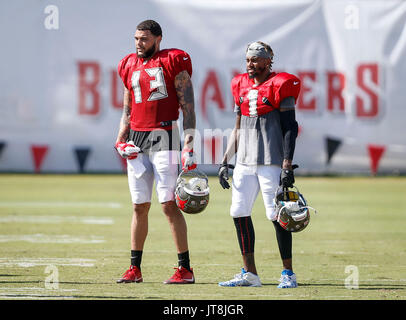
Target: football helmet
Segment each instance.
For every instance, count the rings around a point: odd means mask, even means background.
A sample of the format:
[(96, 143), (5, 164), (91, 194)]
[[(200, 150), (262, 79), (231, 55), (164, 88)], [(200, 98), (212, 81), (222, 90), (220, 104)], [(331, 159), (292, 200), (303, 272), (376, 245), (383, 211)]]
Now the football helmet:
[(196, 214), (201, 212), (207, 207), (209, 200), (209, 191), (208, 179), (206, 175), (202, 172), (196, 169), (193, 170), (183, 171), (179, 174), (176, 185), (175, 193), (175, 197), (176, 203), (179, 209), (186, 213), (191, 214)]
[(315, 209), (307, 205), (307, 203), (303, 195), (299, 191), (297, 187), (293, 186), (297, 191), (290, 190), (281, 186), (277, 189), (274, 201), (277, 212), (277, 222), (286, 230), (292, 232), (299, 232), (305, 229), (308, 225), (310, 221), (310, 213), (309, 209), (313, 209), (316, 214)]

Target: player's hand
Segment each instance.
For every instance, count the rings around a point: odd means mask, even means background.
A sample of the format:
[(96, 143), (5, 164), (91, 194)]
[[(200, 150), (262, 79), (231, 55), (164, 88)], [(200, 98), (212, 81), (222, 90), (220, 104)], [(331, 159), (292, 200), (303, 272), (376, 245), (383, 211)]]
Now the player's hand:
[(221, 164), (219, 169), (218, 172), (219, 181), (223, 189), (229, 189), (230, 187), (230, 186), (227, 180), (229, 179), (229, 174), (228, 169), (234, 169), (234, 165), (224, 163), (222, 164)]
[(136, 146), (135, 145), (133, 141), (129, 141), (128, 143), (122, 142), (118, 142), (115, 144), (115, 148), (122, 158), (132, 160), (132, 159), (136, 159), (138, 156), (139, 151), (140, 153), (140, 148)]
[(181, 155), (182, 169), (184, 171), (194, 170), (197, 166), (196, 161), (194, 154), (193, 149), (184, 148), (182, 151)]
[(294, 176), (294, 169), (298, 168), (298, 165), (294, 164), (296, 165), (293, 165), (291, 170), (289, 169), (282, 169), (280, 177), (280, 186), (281, 184), (283, 188), (292, 188), (295, 181)]

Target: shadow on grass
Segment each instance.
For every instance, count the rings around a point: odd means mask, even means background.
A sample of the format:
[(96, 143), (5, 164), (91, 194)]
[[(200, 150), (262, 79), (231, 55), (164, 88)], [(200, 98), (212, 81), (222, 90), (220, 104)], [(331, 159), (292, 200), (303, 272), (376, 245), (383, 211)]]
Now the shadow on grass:
[(0, 284), (13, 284), (11, 283), (18, 284), (28, 284), (37, 283), (35, 284), (43, 283), (43, 281), (35, 280), (37, 281), (29, 281), (26, 280), (22, 281), (0, 281)]

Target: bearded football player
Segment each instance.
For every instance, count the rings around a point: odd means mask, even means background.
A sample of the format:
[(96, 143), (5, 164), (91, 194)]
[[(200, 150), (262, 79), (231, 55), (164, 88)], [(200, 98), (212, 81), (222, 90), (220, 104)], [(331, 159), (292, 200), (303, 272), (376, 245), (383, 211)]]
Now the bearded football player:
[[(229, 168), (234, 169), (232, 183), (232, 202), (230, 210), (230, 214), (233, 218), (244, 266), (241, 272), (235, 275), (233, 279), (218, 284), (222, 286), (261, 286), (261, 281), (256, 268), (254, 256), (255, 234), (251, 216), (253, 205), (260, 190), (261, 191), (266, 211), (267, 218), (273, 222), (283, 267), (278, 288), (292, 288), (297, 287), (296, 276), (293, 271), (292, 260), (292, 235), (277, 222), (277, 214), (274, 204), (275, 193), (281, 183), (282, 187), (293, 187), (294, 177), (292, 163), (298, 129), (298, 125), (295, 118), (295, 105), (300, 89), (300, 80), (295, 76), (286, 72), (278, 73), (272, 72), (273, 52), (270, 46), (262, 42), (258, 41), (250, 44), (246, 50), (246, 73), (235, 76), (230, 84), (235, 104), (236, 119), (235, 126), (229, 138), (228, 145), (218, 172), (220, 183), (224, 189), (229, 189)], [(230, 165), (229, 161), (236, 153), (236, 166)]]
[(138, 25), (134, 36), (136, 52), (128, 55), (121, 60), (118, 66), (118, 73), (124, 83), (124, 96), (123, 111), (115, 146), (120, 156), (127, 160), (128, 181), (133, 207), (133, 214), (131, 226), (131, 263), (129, 268), (117, 282), (119, 283), (142, 282), (141, 263), (144, 246), (148, 231), (148, 214), (151, 204), (152, 188), (155, 180), (158, 200), (169, 223), (178, 256), (178, 267), (172, 277), (163, 283), (167, 284), (183, 284), (194, 283), (195, 279), (190, 263), (187, 236), (187, 226), (184, 218), (175, 202), (175, 190), (178, 173), (180, 145), (180, 135), (176, 122), (179, 117), (179, 107), (183, 114), (184, 144), (181, 155), (182, 169), (186, 171), (196, 168), (193, 152), (193, 132), (195, 128), (194, 95), (191, 79), (192, 65), (189, 54), (180, 49), (160, 49), (162, 34), (161, 26), (155, 21), (147, 19)]

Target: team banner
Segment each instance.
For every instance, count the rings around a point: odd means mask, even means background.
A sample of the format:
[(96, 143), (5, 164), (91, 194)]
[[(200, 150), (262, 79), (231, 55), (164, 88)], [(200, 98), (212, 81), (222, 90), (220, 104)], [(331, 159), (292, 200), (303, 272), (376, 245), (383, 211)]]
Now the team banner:
[[(162, 48), (179, 48), (189, 53), (192, 59), (197, 129), (195, 150), (202, 169), (209, 173), (216, 172), (235, 120), (230, 84), (233, 75), (245, 72), (245, 50), (248, 43), (259, 40), (270, 44), (275, 54), (273, 70), (293, 73), (302, 80), (301, 92), (296, 104), (296, 117), (300, 127), (294, 159), (300, 166), (297, 173), (394, 173), (406, 171), (405, 101), (406, 59), (406, 2), (400, 0), (352, 1), (339, 0), (319, 1), (200, 0), (190, 1), (173, 0), (69, 1), (16, 0), (0, 3), (0, 12), (2, 48), (0, 55), (2, 66), (0, 76), (0, 139), (2, 143), (0, 158), (0, 171), (57, 172), (122, 172), (127, 169), (113, 148), (118, 130), (122, 109), (123, 86), (117, 72), (118, 62), (127, 54), (135, 51), (133, 37), (137, 23), (147, 19), (157, 20), (163, 28)], [(326, 137), (335, 137), (330, 141), (326, 151)], [(84, 145), (88, 149), (76, 149)]]

